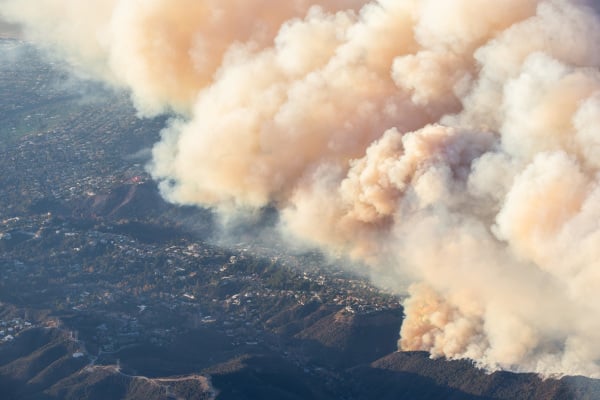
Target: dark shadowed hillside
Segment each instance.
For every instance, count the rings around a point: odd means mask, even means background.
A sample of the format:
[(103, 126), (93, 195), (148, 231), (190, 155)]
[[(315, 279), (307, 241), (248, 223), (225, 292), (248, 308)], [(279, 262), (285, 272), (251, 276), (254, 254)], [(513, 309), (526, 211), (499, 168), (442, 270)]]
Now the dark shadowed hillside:
[(393, 399), (473, 399), (517, 400), (515, 399), (573, 400), (586, 399), (591, 400), (600, 398), (600, 381), (578, 377), (566, 377), (558, 380), (552, 379), (544, 380), (533, 374), (517, 374), (505, 372), (497, 372), (490, 374), (474, 368), (471, 362), (435, 360), (430, 359), (426, 353), (418, 352), (399, 353), (395, 352), (369, 365), (357, 367), (350, 372), (360, 384), (360, 398)]
[(210, 389), (204, 377), (184, 377), (176, 379), (153, 380), (143, 377), (130, 376), (122, 373), (113, 366), (90, 366), (91, 361), (87, 356), (79, 355), (80, 348), (78, 342), (73, 340), (68, 334), (55, 328), (34, 328), (23, 333), (10, 344), (0, 347), (0, 390), (4, 400), (51, 400), (74, 399), (89, 400), (120, 399), (147, 399), (154, 400), (165, 399), (169, 392), (176, 398), (183, 396), (187, 399), (209, 399)]
[(106, 193), (93, 195), (81, 202), (81, 205), (75, 211), (87, 217), (101, 217), (116, 220), (125, 218), (132, 219), (147, 217), (149, 215), (159, 215), (166, 210), (169, 206), (159, 194), (155, 184), (149, 183), (135, 184), (135, 183), (119, 185)]

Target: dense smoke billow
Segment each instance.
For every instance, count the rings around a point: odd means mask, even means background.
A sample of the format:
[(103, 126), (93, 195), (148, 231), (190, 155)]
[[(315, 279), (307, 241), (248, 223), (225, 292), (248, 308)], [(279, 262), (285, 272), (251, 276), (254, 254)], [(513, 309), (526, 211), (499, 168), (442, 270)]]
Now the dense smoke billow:
[(0, 14), (7, 20), (25, 25), (25, 35), (77, 66), (117, 86), (128, 88), (141, 115), (176, 114), (154, 148), (150, 169), (166, 198), (175, 203), (209, 205), (225, 213), (274, 205), (280, 210), (283, 231), (333, 252), (347, 253), (371, 265), (373, 279), (399, 289), (411, 282), (399, 344), (403, 350), (427, 350), (434, 356), (474, 359), (480, 366), (551, 374), (581, 374), (600, 377), (600, 109), (600, 17), (590, 2), (570, 0), (303, 0), (287, 1), (251, 0), (0, 0)]

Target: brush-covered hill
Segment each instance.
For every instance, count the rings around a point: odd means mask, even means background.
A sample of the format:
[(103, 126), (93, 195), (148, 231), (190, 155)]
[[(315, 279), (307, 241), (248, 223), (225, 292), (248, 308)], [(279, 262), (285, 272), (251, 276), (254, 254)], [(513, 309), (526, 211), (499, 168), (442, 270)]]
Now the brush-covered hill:
[(89, 400), (126, 399), (163, 400), (167, 398), (205, 399), (210, 398), (211, 389), (205, 377), (195, 376), (177, 378), (151, 379), (123, 374), (113, 366), (92, 366), (90, 357), (81, 353), (80, 343), (72, 339), (68, 333), (56, 328), (32, 328), (21, 333), (11, 342), (0, 346), (0, 391), (2, 400)]

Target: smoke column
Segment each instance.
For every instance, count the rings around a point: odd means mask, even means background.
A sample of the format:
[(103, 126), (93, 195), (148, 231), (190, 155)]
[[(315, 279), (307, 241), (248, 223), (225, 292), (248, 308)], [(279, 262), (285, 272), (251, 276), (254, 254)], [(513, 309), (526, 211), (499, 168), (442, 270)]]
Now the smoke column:
[(27, 37), (99, 78), (129, 90), (140, 115), (176, 114), (155, 146), (150, 169), (165, 197), (174, 203), (211, 206), (223, 213), (272, 205), (279, 208), (284, 232), (333, 252), (348, 254), (369, 263), (374, 281), (392, 285), (399, 291), (410, 284), (399, 346), (404, 350), (428, 350), (434, 357), (469, 358), (484, 368), (600, 377), (600, 63), (600, 17), (592, 2), (573, 0), (339, 0), (335, 1), (197, 0), (0, 0), (0, 16), (25, 26)]

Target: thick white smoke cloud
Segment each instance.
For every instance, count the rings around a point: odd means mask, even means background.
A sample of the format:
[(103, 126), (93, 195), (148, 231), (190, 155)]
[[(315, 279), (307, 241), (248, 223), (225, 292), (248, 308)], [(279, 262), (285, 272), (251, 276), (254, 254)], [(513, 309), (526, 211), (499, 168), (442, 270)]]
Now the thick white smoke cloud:
[(380, 0), (376, 1), (160, 0), (0, 0), (0, 13), (7, 19), (25, 24), (30, 37), (58, 50), (69, 60), (115, 84), (129, 88), (141, 114), (150, 115), (170, 110), (182, 116), (173, 120), (154, 149), (151, 170), (167, 198), (177, 203), (209, 205), (226, 212), (275, 204), (281, 211), (283, 228), (297, 237), (337, 252), (342, 251), (367, 261), (373, 268), (373, 279), (400, 288), (412, 281), (400, 341), (401, 349), (430, 351), (434, 356), (473, 359), (483, 367), (556, 374), (600, 375), (600, 50), (600, 18), (592, 3), (575, 0)]

